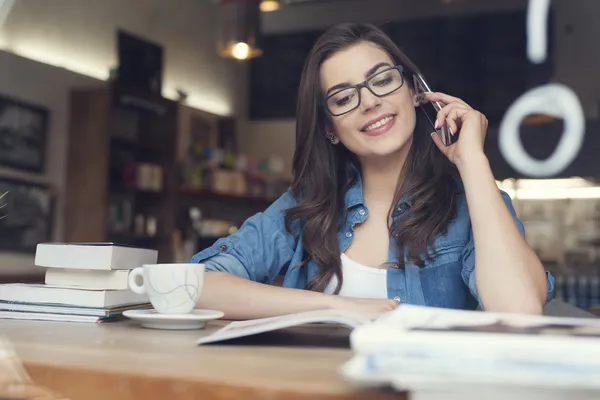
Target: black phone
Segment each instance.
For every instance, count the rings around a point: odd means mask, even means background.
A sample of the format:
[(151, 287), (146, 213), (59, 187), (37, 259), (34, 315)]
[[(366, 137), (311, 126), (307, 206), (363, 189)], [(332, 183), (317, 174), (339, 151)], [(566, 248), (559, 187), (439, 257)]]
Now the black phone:
[[(425, 99), (424, 101), (420, 101), (420, 108), (430, 123), (432, 127), (436, 132), (444, 145), (448, 146), (454, 143), (458, 140), (458, 134), (453, 135), (451, 130), (448, 126), (446, 122), (439, 128), (435, 130), (435, 122), (437, 118), (437, 113), (443, 108), (443, 104), (437, 101), (430, 101)], [(414, 73), (413, 78), (415, 93), (417, 95), (426, 92), (433, 92), (423, 77), (419, 73)]]

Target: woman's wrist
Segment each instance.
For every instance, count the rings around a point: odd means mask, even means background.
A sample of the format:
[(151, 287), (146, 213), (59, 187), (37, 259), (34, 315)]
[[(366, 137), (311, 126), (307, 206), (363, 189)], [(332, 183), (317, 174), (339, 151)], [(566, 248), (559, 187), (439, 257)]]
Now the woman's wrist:
[(487, 157), (483, 152), (478, 152), (463, 156), (462, 156), (456, 160), (455, 164), (463, 180), (466, 177), (463, 175), (468, 175), (472, 170), (481, 171), (482, 168), (490, 169), (489, 159)]
[(324, 309), (339, 309), (344, 308), (344, 297), (337, 295), (327, 294), (323, 294), (323, 300), (322, 298)]

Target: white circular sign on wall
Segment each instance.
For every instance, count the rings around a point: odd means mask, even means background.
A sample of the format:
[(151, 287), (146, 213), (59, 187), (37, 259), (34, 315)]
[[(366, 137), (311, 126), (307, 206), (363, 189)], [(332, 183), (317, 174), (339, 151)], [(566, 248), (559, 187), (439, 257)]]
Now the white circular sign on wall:
[[(574, 91), (564, 85), (554, 83), (535, 88), (521, 95), (509, 108), (504, 116), (499, 129), (498, 143), (501, 154), (512, 167), (522, 174), (539, 178), (553, 176), (563, 171), (574, 160), (583, 144), (585, 129), (585, 117), (579, 100)], [(519, 128), (524, 118), (532, 114), (544, 114), (564, 119), (564, 129), (556, 150), (545, 160), (538, 160), (533, 158), (526, 152), (520, 139)], [(527, 53), (531, 62), (538, 63), (545, 61), (547, 52), (547, 24), (550, 5), (550, 0), (530, 0), (528, 5), (527, 26)]]

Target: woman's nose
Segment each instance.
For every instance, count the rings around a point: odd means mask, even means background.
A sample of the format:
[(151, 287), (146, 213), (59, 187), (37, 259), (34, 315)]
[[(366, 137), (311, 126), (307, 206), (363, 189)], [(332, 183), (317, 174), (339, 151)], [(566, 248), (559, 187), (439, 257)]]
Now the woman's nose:
[(378, 107), (381, 103), (381, 99), (372, 93), (366, 88), (362, 88), (361, 97), (361, 111), (366, 112), (373, 108)]

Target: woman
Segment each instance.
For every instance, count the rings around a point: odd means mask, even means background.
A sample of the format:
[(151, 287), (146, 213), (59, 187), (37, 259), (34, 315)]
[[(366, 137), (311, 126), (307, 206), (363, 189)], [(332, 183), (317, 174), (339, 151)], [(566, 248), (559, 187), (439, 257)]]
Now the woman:
[[(455, 144), (444, 146), (418, 108), (424, 99), (415, 96), (412, 77), (417, 68), (384, 33), (369, 24), (342, 24), (327, 31), (316, 43), (307, 58), (299, 88), (295, 157), (293, 161), (294, 180), (290, 189), (264, 212), (249, 218), (235, 234), (218, 240), (213, 246), (196, 254), (191, 262), (207, 264), (206, 282), (198, 307), (222, 310), (231, 319), (259, 318), (325, 308), (350, 309), (374, 317), (403, 303), (474, 310), (478, 305), (486, 310), (538, 314), (553, 294), (553, 281), (524, 239), (522, 224), (517, 218), (509, 197), (498, 189), (483, 150), (487, 119), (460, 99), (441, 93), (426, 93), (426, 98), (446, 104), (437, 116), (459, 135)], [(269, 285), (277, 275), (285, 273), (283, 288)]]

